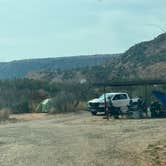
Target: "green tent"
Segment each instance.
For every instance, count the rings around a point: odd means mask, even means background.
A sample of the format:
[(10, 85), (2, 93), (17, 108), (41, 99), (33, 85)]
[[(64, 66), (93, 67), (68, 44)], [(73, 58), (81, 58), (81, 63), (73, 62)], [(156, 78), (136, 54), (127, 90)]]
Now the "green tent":
[(50, 98), (43, 100), (38, 106), (36, 109), (36, 112), (46, 113), (50, 112), (49, 111), (53, 106), (53, 102), (51, 101), (54, 101)]

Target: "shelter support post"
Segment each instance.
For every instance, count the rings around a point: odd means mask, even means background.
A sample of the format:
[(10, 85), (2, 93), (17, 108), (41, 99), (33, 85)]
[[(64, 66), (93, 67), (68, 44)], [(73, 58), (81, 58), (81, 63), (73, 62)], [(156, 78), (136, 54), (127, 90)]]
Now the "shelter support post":
[(107, 104), (106, 95), (106, 86), (104, 84), (104, 107), (107, 120), (109, 120), (109, 116)]
[(145, 93), (145, 100), (147, 105), (149, 105), (148, 90), (148, 85), (145, 85), (144, 91)]

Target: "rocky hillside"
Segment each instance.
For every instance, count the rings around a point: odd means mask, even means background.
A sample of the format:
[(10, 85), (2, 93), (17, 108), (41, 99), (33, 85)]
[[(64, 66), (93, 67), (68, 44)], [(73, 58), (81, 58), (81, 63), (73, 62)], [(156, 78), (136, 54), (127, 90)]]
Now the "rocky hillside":
[(59, 70), (63, 71), (66, 70), (70, 70), (80, 68), (93, 67), (91, 66), (101, 65), (107, 61), (110, 61), (115, 55), (111, 55), (107, 54), (109, 55), (102, 55), (82, 56), (67, 57), (55, 58), (39, 59), (35, 59), (16, 61), (4, 63), (0, 63), (0, 79), (6, 79), (21, 78), (25, 77), (28, 73), (32, 72), (43, 71), (54, 71)]
[(28, 77), (34, 79), (40, 79), (42, 80), (46, 78), (46, 79), (57, 82), (62, 81), (79, 81), (82, 79), (86, 79), (91, 81), (114, 80), (120, 80), (147, 79), (165, 79), (166, 77), (166, 33), (164, 33), (159, 36), (153, 40), (151, 41), (143, 42), (135, 45), (130, 48), (124, 53), (118, 56), (114, 56), (114, 58), (110, 61), (108, 61), (102, 65), (94, 66), (88, 68), (84, 68), (80, 70), (75, 70), (64, 72), (59, 73), (55, 72), (49, 72), (51, 71), (37, 73), (35, 72), (31, 73)]
[[(156, 78), (160, 79), (165, 77), (166, 79), (166, 33), (164, 33), (159, 36), (153, 40), (151, 41), (139, 43), (132, 47), (123, 54), (120, 59), (118, 65), (113, 65), (114, 70), (118, 72), (117, 73), (121, 72), (127, 74), (120, 77), (125, 78), (128, 74), (127, 78), (133, 78), (135, 77), (145, 79), (156, 79)], [(114, 75), (111, 76), (114, 77)]]
[(9, 78), (9, 79), (27, 77), (31, 79), (44, 80), (49, 80), (54, 82), (75, 81), (79, 81), (83, 79), (94, 81), (109, 80), (148, 79), (161, 79), (166, 78), (166, 32), (157, 37), (153, 40), (140, 43), (135, 45), (128, 49), (125, 53), (121, 54), (107, 55), (81, 56), (71, 57), (55, 58), (41, 59), (27, 60), (17, 61), (6, 63), (0, 63), (0, 79), (4, 79)]

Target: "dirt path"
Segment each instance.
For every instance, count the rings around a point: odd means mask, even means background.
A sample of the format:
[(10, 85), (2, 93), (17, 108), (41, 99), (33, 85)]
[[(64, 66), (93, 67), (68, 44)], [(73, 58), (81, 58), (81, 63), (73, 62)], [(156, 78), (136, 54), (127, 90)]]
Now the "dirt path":
[(14, 114), (10, 115), (11, 120), (12, 119), (23, 120), (32, 120), (39, 119), (43, 118), (47, 116), (47, 114), (43, 113), (28, 113), (30, 114), (27, 113), (25, 114)]
[(166, 138), (166, 119), (144, 120), (112, 120), (108, 121), (99, 116), (97, 117), (93, 117), (88, 113), (82, 113), (80, 114), (71, 114), (51, 116), (45, 116), (41, 118), (33, 120), (11, 124), (1, 125), (0, 128), (0, 165), (3, 166), (110, 166), (144, 166), (162, 165), (165, 161), (164, 157), (166, 148), (165, 144)]

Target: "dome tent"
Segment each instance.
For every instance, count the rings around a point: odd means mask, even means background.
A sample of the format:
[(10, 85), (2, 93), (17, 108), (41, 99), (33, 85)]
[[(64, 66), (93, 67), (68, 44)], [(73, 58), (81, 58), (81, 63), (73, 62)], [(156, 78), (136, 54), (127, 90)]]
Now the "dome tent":
[(50, 112), (49, 111), (53, 106), (53, 100), (50, 98), (43, 100), (38, 106), (36, 109), (36, 112), (46, 113)]

